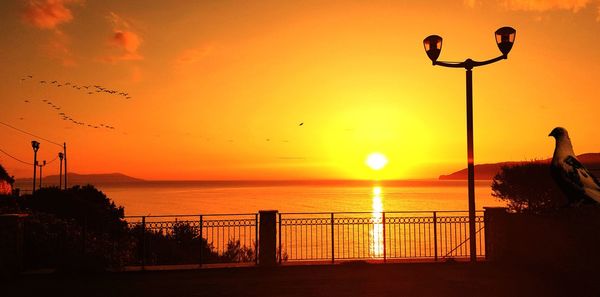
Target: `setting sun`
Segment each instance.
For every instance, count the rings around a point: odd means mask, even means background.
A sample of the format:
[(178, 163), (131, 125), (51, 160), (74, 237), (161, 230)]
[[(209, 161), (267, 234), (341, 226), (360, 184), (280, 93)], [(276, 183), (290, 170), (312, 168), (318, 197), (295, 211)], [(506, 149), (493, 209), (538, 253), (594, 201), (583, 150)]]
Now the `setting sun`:
[(386, 165), (388, 161), (386, 157), (383, 154), (379, 153), (372, 153), (366, 158), (366, 163), (370, 168), (374, 170), (378, 170), (382, 169)]

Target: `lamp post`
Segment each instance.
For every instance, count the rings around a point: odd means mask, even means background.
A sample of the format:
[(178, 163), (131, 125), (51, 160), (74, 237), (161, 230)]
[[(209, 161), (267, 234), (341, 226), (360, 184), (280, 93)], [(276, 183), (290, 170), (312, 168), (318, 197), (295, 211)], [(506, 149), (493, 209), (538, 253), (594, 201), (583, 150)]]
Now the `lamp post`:
[(59, 170), (59, 189), (62, 189), (62, 174), (63, 156), (63, 152), (59, 152), (58, 155), (60, 163)]
[(495, 58), (484, 61), (475, 61), (469, 58), (462, 62), (450, 62), (436, 61), (441, 53), (442, 43), (442, 38), (437, 35), (431, 35), (423, 40), (425, 50), (433, 65), (455, 68), (464, 68), (466, 71), (466, 98), (467, 120), (467, 142), (468, 164), (468, 194), (470, 257), (471, 262), (475, 262), (477, 254), (476, 249), (475, 203), (474, 180), (473, 128), (472, 77), (472, 68), (487, 65), (508, 58), (508, 54), (513, 46), (516, 34), (516, 30), (510, 27), (502, 27), (495, 32), (495, 36), (497, 45), (502, 54)]
[(36, 141), (32, 141), (31, 144), (34, 152), (34, 156), (33, 169), (34, 169), (33, 174), (33, 179), (32, 196), (35, 192), (36, 182), (36, 173), (37, 167), (36, 169), (37, 163), (37, 152), (39, 148), (40, 143)]

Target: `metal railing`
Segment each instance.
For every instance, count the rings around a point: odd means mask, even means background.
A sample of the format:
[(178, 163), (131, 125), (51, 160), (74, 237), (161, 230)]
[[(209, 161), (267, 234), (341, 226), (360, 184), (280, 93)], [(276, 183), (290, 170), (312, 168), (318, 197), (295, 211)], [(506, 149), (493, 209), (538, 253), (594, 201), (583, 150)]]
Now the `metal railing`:
[(139, 265), (182, 264), (198, 264), (232, 262), (257, 262), (258, 214), (210, 214), (208, 215), (179, 215), (157, 216), (130, 216), (126, 217), (131, 235), (135, 238), (138, 253), (133, 258), (130, 264)]
[[(277, 221), (277, 261), (280, 263), (288, 261), (317, 261), (372, 260), (394, 261), (403, 260), (440, 260), (462, 258), (468, 258), (470, 254), (468, 224), (469, 220), (468, 213), (463, 211), (421, 211), (417, 212), (340, 212), (318, 213), (279, 213)], [(131, 258), (129, 265), (195, 264), (245, 262), (258, 263), (259, 222), (260, 218), (258, 213), (244, 214), (175, 215), (165, 216), (130, 216), (126, 217), (136, 253)], [(476, 214), (477, 244), (477, 255), (481, 257), (485, 256), (485, 244), (483, 211)]]
[[(386, 261), (393, 259), (431, 259), (435, 260), (453, 258), (469, 258), (468, 212), (434, 211), (432, 212), (359, 212), (329, 213), (280, 213), (278, 223), (279, 244), (278, 257), (280, 263), (284, 261), (329, 261), (357, 259), (378, 259)], [(484, 237), (484, 223), (482, 211), (476, 217), (477, 239), (477, 256), (485, 256)]]

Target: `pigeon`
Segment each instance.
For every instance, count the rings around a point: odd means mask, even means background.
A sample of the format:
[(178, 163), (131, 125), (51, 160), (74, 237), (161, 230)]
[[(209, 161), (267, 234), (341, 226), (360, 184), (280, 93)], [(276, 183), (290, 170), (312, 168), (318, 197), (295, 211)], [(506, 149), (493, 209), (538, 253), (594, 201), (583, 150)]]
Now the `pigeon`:
[(600, 203), (600, 183), (598, 179), (589, 172), (578, 160), (575, 155), (567, 130), (561, 127), (555, 127), (549, 135), (555, 138), (556, 142), (554, 153), (550, 166), (552, 176), (560, 188), (567, 197), (569, 206), (574, 203), (578, 205), (582, 203)]

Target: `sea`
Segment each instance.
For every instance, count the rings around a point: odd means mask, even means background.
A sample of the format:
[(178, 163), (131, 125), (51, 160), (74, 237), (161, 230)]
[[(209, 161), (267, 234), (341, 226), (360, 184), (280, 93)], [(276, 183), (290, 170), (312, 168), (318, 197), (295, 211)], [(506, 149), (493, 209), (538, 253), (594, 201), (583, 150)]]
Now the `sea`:
[[(468, 207), (467, 181), (433, 180), (406, 180), (404, 181), (155, 181), (97, 185), (114, 203), (125, 208), (125, 216), (223, 214), (246, 214), (255, 213), (261, 210), (276, 210), (282, 213), (350, 212), (439, 211), (466, 211)], [(485, 207), (506, 206), (505, 202), (499, 200), (491, 195), (491, 181), (475, 181), (476, 210), (481, 210)]]

